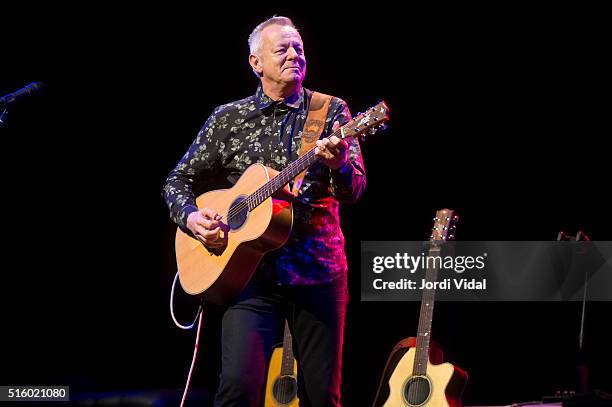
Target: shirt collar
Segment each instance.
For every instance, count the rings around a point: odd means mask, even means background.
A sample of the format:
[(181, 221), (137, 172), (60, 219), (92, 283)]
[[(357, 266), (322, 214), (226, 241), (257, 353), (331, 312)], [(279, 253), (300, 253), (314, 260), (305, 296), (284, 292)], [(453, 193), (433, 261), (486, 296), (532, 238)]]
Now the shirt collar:
[(259, 84), (255, 95), (255, 101), (258, 108), (262, 111), (273, 105), (283, 105), (290, 109), (298, 109), (303, 106), (304, 96), (304, 89), (305, 88), (301, 87), (299, 92), (292, 95), (286, 98), (281, 101), (275, 101), (265, 94), (263, 91), (261, 84)]

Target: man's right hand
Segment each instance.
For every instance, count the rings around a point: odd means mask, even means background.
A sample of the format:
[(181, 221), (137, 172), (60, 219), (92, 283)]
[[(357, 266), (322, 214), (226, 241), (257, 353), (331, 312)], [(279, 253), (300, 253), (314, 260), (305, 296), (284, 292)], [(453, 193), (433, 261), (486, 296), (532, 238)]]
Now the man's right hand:
[(198, 240), (204, 245), (209, 248), (218, 248), (225, 245), (225, 240), (221, 236), (221, 226), (220, 221), (222, 217), (214, 211), (208, 208), (203, 208), (190, 214), (187, 219), (187, 227)]

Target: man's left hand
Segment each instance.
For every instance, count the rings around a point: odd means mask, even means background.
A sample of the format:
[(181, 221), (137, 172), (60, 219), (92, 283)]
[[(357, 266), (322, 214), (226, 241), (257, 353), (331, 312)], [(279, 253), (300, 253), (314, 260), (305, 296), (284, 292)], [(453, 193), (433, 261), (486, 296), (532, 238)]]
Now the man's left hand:
[[(321, 161), (330, 168), (337, 170), (343, 167), (348, 162), (348, 145), (346, 141), (335, 136), (330, 137), (332, 138), (324, 138), (316, 141), (315, 155), (321, 158)], [(337, 131), (340, 127), (339, 121), (336, 121), (333, 126), (333, 132)]]

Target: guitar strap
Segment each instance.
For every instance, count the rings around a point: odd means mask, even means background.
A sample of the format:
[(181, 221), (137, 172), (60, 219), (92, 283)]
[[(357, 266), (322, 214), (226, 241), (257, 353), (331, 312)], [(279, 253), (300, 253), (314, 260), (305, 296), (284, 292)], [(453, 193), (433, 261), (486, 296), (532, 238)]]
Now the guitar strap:
[[(302, 132), (300, 149), (298, 155), (300, 157), (306, 153), (316, 145), (316, 141), (320, 138), (325, 125), (325, 121), (332, 96), (317, 92), (313, 92), (311, 97), (307, 117)], [(307, 169), (296, 176), (293, 183), (292, 195), (297, 196)]]

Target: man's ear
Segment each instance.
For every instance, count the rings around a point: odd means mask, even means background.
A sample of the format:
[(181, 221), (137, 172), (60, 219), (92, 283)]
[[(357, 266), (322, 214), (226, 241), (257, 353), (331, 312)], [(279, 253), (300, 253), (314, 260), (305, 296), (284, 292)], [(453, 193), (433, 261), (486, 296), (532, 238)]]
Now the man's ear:
[(251, 66), (254, 72), (261, 76), (263, 71), (263, 68), (260, 57), (254, 54), (250, 54), (249, 57), (249, 63)]

